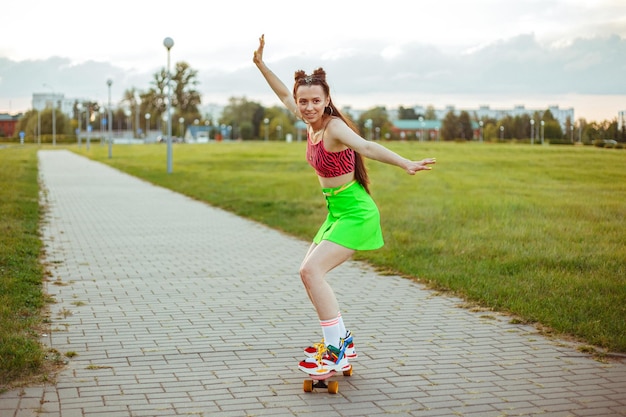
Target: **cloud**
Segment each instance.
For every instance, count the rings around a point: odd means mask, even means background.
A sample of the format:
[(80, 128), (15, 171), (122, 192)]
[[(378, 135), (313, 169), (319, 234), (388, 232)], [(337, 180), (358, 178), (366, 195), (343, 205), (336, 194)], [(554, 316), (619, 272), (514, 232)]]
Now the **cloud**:
[[(299, 57), (283, 59), (272, 64), (273, 69), (287, 82), (285, 74), (291, 75), (295, 69), (310, 70), (321, 65), (326, 69), (332, 86), (347, 94), (386, 93), (407, 92), (441, 94), (470, 94), (485, 93), (506, 95), (523, 93), (554, 94), (626, 94), (626, 84), (622, 81), (626, 68), (626, 40), (616, 35), (606, 37), (585, 39), (580, 38), (559, 47), (540, 44), (532, 33), (489, 44), (468, 53), (455, 51), (451, 52), (430, 46), (416, 43), (406, 45), (390, 54), (388, 48), (375, 51), (355, 48), (348, 57), (321, 58), (316, 61)], [(234, 75), (239, 79), (238, 84), (253, 92), (265, 86), (254, 73), (257, 69), (247, 68), (232, 74), (216, 74), (216, 78), (206, 79), (205, 83), (234, 86), (230, 81)]]
[[(320, 66), (326, 69), (334, 93), (348, 96), (371, 95), (382, 97), (386, 95), (459, 95), (470, 94), (511, 95), (554, 94), (625, 95), (626, 91), (623, 75), (626, 71), (626, 39), (618, 35), (574, 39), (570, 42), (558, 46), (540, 43), (533, 34), (524, 34), (464, 51), (433, 46), (415, 42), (392, 47), (382, 44), (356, 43), (349, 49), (338, 49), (318, 58), (303, 54), (282, 57), (268, 63), (287, 85), (291, 84), (294, 71), (298, 69), (309, 71)], [(126, 89), (134, 87), (140, 90), (147, 90), (158, 67), (150, 71), (126, 70), (107, 62), (95, 61), (72, 63), (68, 58), (54, 57), (43, 60), (14, 61), (0, 56), (0, 108), (5, 108), (7, 99), (16, 103), (25, 102), (24, 107), (29, 109), (32, 93), (54, 90), (67, 96), (104, 101), (109, 93), (105, 82), (110, 77), (113, 81), (113, 101), (118, 102)], [(245, 49), (246, 65), (232, 66), (227, 70), (215, 67), (199, 68), (194, 66), (193, 60), (187, 61), (198, 73), (198, 89), (205, 97), (204, 101), (215, 102), (215, 97), (220, 97), (225, 105), (224, 97), (243, 96), (255, 101), (271, 92), (251, 61), (251, 52)], [(43, 87), (44, 82), (52, 88)]]

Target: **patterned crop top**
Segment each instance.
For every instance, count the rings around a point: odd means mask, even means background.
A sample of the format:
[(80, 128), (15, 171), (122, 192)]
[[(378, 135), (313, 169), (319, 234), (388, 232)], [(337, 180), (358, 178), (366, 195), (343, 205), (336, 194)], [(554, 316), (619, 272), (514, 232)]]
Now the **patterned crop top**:
[(348, 148), (338, 152), (329, 152), (325, 149), (323, 139), (316, 144), (312, 143), (307, 133), (307, 144), (306, 157), (308, 162), (315, 170), (318, 175), (325, 178), (336, 177), (355, 171), (355, 160), (356, 158), (354, 150)]

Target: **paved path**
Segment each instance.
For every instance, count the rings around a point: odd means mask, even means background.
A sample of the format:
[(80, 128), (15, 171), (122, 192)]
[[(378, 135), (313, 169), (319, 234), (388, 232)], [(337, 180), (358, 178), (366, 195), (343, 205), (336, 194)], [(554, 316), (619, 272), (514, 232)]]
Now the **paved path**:
[(0, 416), (106, 417), (191, 415), (196, 416), (495, 416), (626, 416), (626, 363), (602, 364), (579, 352), (572, 345), (545, 339), (530, 327), (510, 324), (505, 316), (461, 308), (461, 300), (437, 295), (404, 278), (379, 275), (361, 263), (349, 262), (330, 274), (348, 324), (353, 331), (359, 355), (353, 377), (339, 377), (339, 395), (302, 392), (304, 374), (296, 369), (302, 348), (322, 335), (299, 279), (297, 270), (308, 243), (145, 182), (66, 151), (40, 151), (39, 159), (49, 212), (42, 234), (52, 275), (46, 289), (58, 303), (51, 305), (52, 329), (44, 341), (63, 353), (76, 352), (54, 383), (0, 394)]

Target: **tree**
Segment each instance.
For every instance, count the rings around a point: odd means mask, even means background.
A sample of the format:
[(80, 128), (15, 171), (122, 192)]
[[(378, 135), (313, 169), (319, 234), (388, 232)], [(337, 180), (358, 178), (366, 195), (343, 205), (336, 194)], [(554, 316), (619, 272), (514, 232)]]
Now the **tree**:
[(445, 116), (442, 122), (441, 129), (441, 136), (444, 141), (448, 141), (453, 140), (457, 138), (458, 126), (459, 122), (458, 118), (453, 111), (449, 111)]
[(398, 119), (403, 120), (415, 120), (419, 117), (415, 112), (414, 108), (404, 108), (403, 106), (399, 106), (398, 111)]
[(433, 105), (428, 105), (426, 111), (424, 115), (424, 119), (427, 120), (437, 120), (436, 110), (435, 109)]
[[(132, 87), (124, 91), (121, 103), (125, 103), (128, 107), (128, 111), (126, 115), (129, 119), (129, 126), (137, 125), (140, 115), (139, 100), (138, 102), (139, 96), (138, 90), (134, 87)], [(139, 126), (134, 126), (134, 129), (127, 127), (134, 131), (134, 133), (138, 134)]]
[[(372, 139), (376, 140), (386, 136), (384, 135), (391, 131), (392, 124), (389, 121), (388, 114), (386, 108), (381, 106), (370, 109), (362, 113), (357, 121), (357, 125), (362, 135), (363, 136), (368, 139)], [(367, 120), (371, 120), (371, 126), (366, 126)]]
[(465, 140), (472, 140), (474, 135), (474, 131), (473, 130), (469, 113), (466, 111), (461, 111), (461, 112), (458, 118), (458, 137)]
[(174, 93), (177, 111), (177, 115), (183, 117), (188, 121), (197, 118), (201, 118), (198, 107), (201, 103), (200, 93), (195, 88), (198, 83), (197, 79), (197, 71), (192, 69), (187, 62), (181, 61), (176, 64), (176, 70), (172, 80), (175, 84)]
[[(244, 97), (239, 98), (231, 97), (227, 106), (225, 106), (221, 117), (219, 123), (232, 128), (235, 137), (243, 139), (252, 139), (259, 136), (256, 128), (263, 122), (264, 116), (263, 107), (258, 103), (249, 101)], [(281, 133), (285, 133), (290, 132), (293, 125), (286, 116), (280, 120), (273, 120), (277, 118), (272, 116), (273, 126), (281, 126)], [(284, 111), (280, 113), (284, 116)], [(277, 136), (272, 135), (273, 138)]]
[[(181, 61), (176, 64), (172, 76), (170, 85), (172, 89), (171, 97), (172, 116), (174, 120), (183, 117), (187, 124), (192, 123), (195, 119), (202, 120), (198, 107), (201, 103), (200, 94), (195, 88), (199, 82), (197, 80), (197, 71), (193, 70), (188, 63)], [(151, 120), (155, 120), (155, 124), (158, 124), (162, 117), (167, 111), (167, 98), (168, 94), (167, 87), (167, 70), (163, 67), (159, 72), (155, 73), (151, 82), (152, 86), (146, 91), (140, 94), (133, 88), (125, 92), (123, 102), (128, 102), (135, 110), (134, 99), (130, 96), (138, 96), (141, 101), (139, 111), (139, 115), (145, 117), (148, 112), (151, 116)]]

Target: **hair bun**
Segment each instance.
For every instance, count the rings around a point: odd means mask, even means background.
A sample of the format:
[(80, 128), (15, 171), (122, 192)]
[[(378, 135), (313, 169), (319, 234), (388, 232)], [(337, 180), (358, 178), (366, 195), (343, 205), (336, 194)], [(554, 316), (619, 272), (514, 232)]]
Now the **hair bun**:
[(295, 81), (299, 81), (301, 79), (306, 77), (306, 75), (305, 71), (301, 70), (299, 70), (295, 72), (295, 77), (294, 75)]
[(324, 81), (326, 81), (326, 74), (325, 70), (321, 67), (318, 68), (313, 71), (312, 75), (316, 78), (318, 78)]

